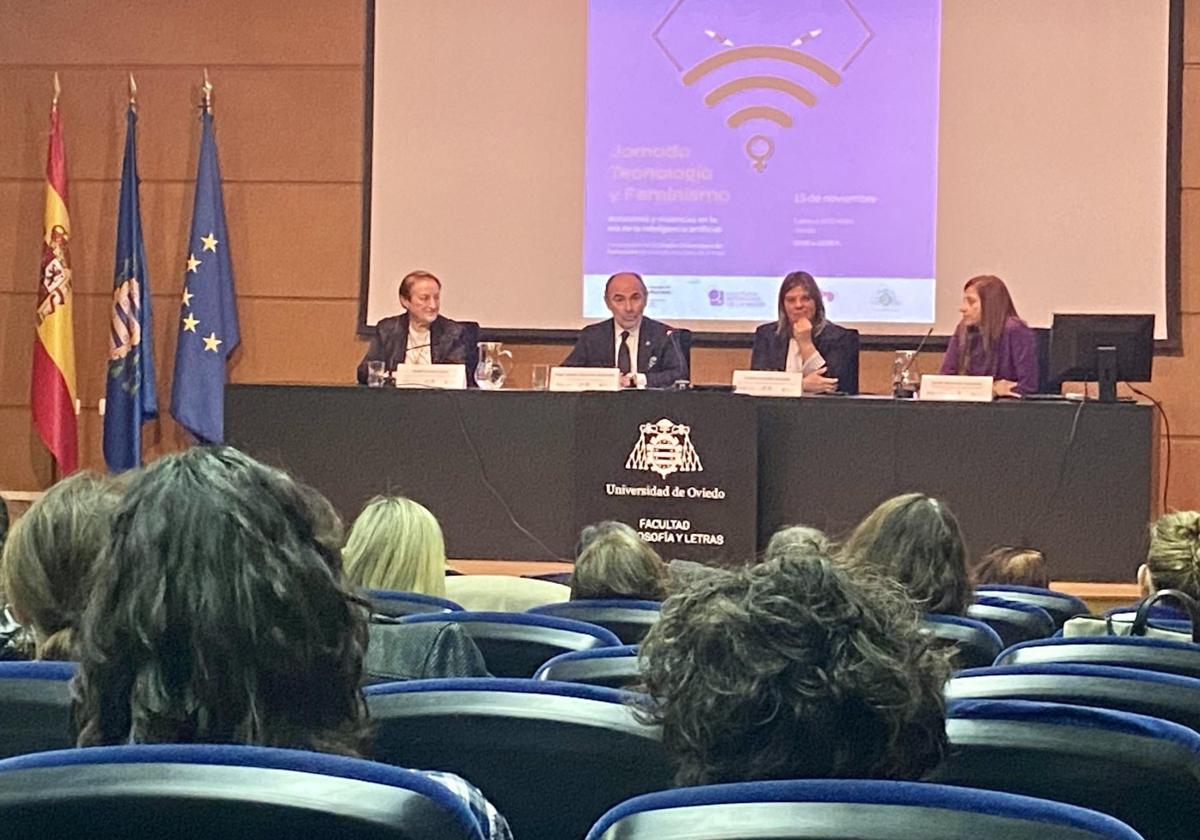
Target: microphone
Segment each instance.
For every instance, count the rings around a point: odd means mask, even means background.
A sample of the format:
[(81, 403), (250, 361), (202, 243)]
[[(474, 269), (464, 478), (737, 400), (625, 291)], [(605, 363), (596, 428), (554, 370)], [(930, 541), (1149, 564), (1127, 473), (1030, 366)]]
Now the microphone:
[(918, 346), (902, 370), (901, 374), (907, 373), (907, 372), (921, 352), (927, 340), (931, 335), (934, 328), (931, 326), (927, 332), (922, 338), (919, 343)]
[[(678, 340), (678, 329), (667, 326), (667, 336), (672, 348), (681, 364), (685, 362), (684, 354)], [(688, 379), (680, 379), (673, 383), (673, 387), (679, 390), (686, 390), (691, 387), (690, 378), (690, 364), (687, 373)]]

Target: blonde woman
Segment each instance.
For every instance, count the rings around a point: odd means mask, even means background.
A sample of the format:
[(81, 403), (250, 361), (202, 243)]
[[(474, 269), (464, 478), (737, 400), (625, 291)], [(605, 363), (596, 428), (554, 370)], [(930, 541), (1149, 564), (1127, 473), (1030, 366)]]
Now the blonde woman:
[(344, 570), (347, 581), (364, 589), (377, 589), (414, 592), (445, 598), (445, 578), (446, 562), (444, 540), (440, 526), (433, 514), (421, 504), (402, 496), (377, 496), (366, 505), (353, 525), (343, 551)]
[(1137, 578), (1143, 597), (1162, 589), (1175, 589), (1180, 590), (1200, 600), (1200, 511), (1178, 511), (1163, 515), (1150, 526), (1150, 543), (1146, 562), (1139, 568)]

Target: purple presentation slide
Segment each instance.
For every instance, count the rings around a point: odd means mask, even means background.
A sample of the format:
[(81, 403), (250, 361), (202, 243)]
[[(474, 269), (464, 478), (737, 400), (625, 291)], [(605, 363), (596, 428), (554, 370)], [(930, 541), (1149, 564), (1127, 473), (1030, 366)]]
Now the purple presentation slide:
[(809, 270), (820, 282), (830, 319), (857, 322), (933, 322), (941, 0), (589, 0), (584, 263), (584, 317), (604, 316), (602, 282), (613, 271), (634, 269), (645, 277), (651, 293), (648, 311), (656, 317), (695, 320), (773, 320), (779, 280), (791, 270)]

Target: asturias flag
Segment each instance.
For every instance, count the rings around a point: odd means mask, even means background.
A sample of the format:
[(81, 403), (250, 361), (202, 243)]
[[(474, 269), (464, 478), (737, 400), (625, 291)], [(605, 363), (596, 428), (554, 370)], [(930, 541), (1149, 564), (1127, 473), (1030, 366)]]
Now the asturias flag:
[(201, 443), (221, 443), (224, 438), (224, 390), (227, 358), (240, 342), (233, 274), (229, 254), (218, 161), (212, 125), (212, 114), (206, 110), (202, 116), (202, 135), (192, 223), (181, 310), (172, 389), (171, 414)]
[(67, 474), (77, 469), (78, 451), (77, 440), (75, 354), (74, 350), (72, 272), (67, 247), (70, 236), (65, 156), (59, 112), (55, 103), (50, 112), (50, 132), (46, 176), (43, 249), (36, 310), (37, 323), (31, 378), (31, 400), (33, 420), (39, 435), (56, 460), (61, 473)]
[(120, 196), (115, 263), (103, 446), (106, 463), (111, 471), (116, 472), (141, 466), (141, 428), (145, 420), (157, 417), (156, 380), (153, 359), (153, 338), (149, 283), (141, 224), (136, 152), (136, 113), (132, 105), (127, 112), (127, 129)]

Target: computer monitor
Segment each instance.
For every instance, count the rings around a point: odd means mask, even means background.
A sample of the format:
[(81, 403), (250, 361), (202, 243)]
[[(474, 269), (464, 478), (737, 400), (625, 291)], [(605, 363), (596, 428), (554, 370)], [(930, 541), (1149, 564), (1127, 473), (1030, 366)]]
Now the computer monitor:
[(1154, 315), (1092, 315), (1055, 313), (1051, 329), (1049, 374), (1052, 381), (1096, 381), (1100, 383), (1100, 401), (1114, 401), (1117, 381), (1146, 382), (1151, 380), (1154, 343)]

